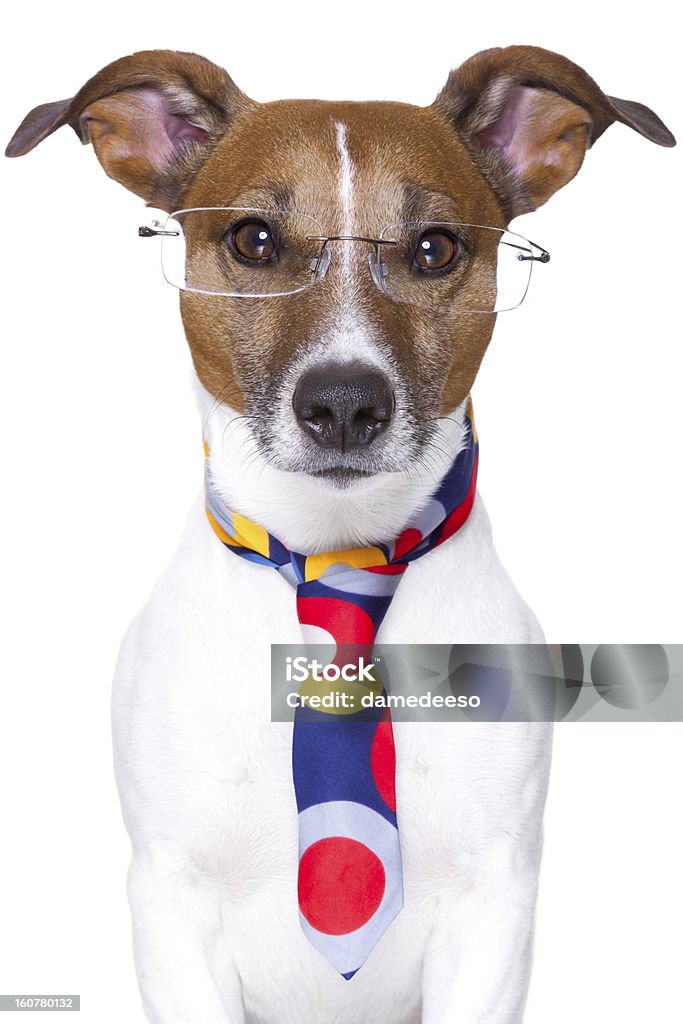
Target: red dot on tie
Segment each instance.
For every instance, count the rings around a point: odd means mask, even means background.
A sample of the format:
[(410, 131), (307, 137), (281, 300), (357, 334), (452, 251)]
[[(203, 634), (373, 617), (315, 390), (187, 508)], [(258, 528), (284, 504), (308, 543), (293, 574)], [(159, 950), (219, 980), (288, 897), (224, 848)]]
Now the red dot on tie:
[(371, 769), (374, 780), (381, 797), (392, 811), (396, 812), (395, 769), (396, 759), (393, 732), (391, 722), (386, 720), (379, 723), (373, 741), (371, 751)]
[(410, 551), (423, 540), (423, 534), (418, 530), (414, 528), (406, 528), (399, 536), (395, 542), (393, 559), (396, 561), (406, 553)]
[(311, 926), (324, 933), (332, 935), (347, 934), (364, 925), (375, 913), (381, 902), (385, 887), (385, 873), (381, 861), (367, 846), (353, 839), (335, 836), (318, 840), (306, 849), (299, 863), (298, 895), (301, 912)]
[(375, 625), (370, 615), (362, 608), (351, 600), (329, 598), (297, 596), (297, 612), (300, 623), (304, 625), (313, 625), (327, 630), (338, 644), (373, 644), (375, 636)]

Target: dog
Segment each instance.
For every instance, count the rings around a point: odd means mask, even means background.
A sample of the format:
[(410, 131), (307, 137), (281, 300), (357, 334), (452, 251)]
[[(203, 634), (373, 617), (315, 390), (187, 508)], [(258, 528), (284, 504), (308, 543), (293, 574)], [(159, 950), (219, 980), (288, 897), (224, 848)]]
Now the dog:
[[(71, 98), (31, 110), (8, 147), (8, 156), (23, 155), (64, 124), (92, 146), (106, 174), (167, 214), (193, 210), (147, 230), (172, 248), (186, 232), (179, 306), (194, 365), (216, 516), (209, 525), (203, 494), (192, 510), (180, 548), (124, 639), (115, 676), (112, 712), (117, 782), (133, 852), (128, 881), (137, 969), (146, 1016), (154, 1024), (507, 1024), (522, 1020), (530, 962), (544, 808), (551, 754), (551, 726), (544, 722), (395, 725), (396, 783), (404, 905), (349, 981), (306, 939), (297, 906), (297, 817), (292, 786), (292, 725), (270, 721), (270, 644), (297, 644), (302, 632), (290, 581), (250, 557), (235, 558), (217, 517), (223, 502), (251, 530), (276, 538), (283, 549), (310, 555), (378, 546), (403, 536), (474, 438), (467, 401), (496, 320), (497, 285), (471, 238), (510, 245), (519, 264), (548, 260), (546, 250), (504, 234), (511, 219), (537, 208), (577, 174), (589, 146), (616, 120), (661, 146), (675, 144), (667, 128), (647, 106), (606, 96), (584, 70), (558, 54), (526, 45), (479, 52), (452, 73), (432, 105), (298, 101), (255, 103), (240, 91), (225, 71), (196, 54), (166, 51), (137, 52), (103, 68)], [(383, 643), (542, 644), (543, 632), (495, 555), (487, 513), (476, 496), (449, 537), (410, 563), (378, 629)], [(296, 218), (298, 247), (281, 238)], [(206, 249), (217, 218), (225, 228)], [(202, 241), (190, 226), (204, 223)]]

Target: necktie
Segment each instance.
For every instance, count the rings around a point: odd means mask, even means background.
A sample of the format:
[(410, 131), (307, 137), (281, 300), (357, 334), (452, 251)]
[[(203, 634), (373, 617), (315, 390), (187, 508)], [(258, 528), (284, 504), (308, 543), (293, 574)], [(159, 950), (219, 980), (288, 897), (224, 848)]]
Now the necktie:
[[(292, 763), (299, 827), (298, 899), (301, 925), (307, 937), (346, 980), (352, 978), (404, 904), (395, 789), (395, 751), (391, 717), (387, 710), (378, 721), (377, 712), (330, 713), (299, 706), (294, 719)], [(469, 403), (464, 444), (432, 497), (412, 518), (395, 541), (368, 547), (308, 555), (290, 550), (260, 526), (226, 507), (206, 467), (206, 512), (212, 528), (225, 547), (242, 558), (277, 569), (296, 591), (296, 609), (306, 644), (325, 644), (333, 657), (340, 644), (355, 657), (370, 657), (377, 632), (408, 565), (445, 541), (464, 525), (474, 502), (479, 448)]]

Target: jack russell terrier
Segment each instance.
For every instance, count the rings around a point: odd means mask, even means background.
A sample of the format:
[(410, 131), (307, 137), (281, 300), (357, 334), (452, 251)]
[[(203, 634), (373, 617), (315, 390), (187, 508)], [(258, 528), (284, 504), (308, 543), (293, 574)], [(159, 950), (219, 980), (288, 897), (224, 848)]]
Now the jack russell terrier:
[(551, 741), (549, 723), (412, 723), (295, 719), (294, 725), (270, 721), (270, 644), (305, 640), (373, 648), (372, 643), (542, 643), (542, 631), (495, 556), (487, 514), (475, 494), (477, 445), (468, 398), (499, 311), (520, 304), (533, 262), (547, 262), (549, 253), (506, 229), (510, 219), (538, 207), (577, 174), (589, 146), (616, 120), (661, 146), (675, 145), (670, 132), (647, 106), (607, 96), (583, 70), (560, 55), (527, 45), (481, 51), (452, 73), (436, 100), (426, 108), (387, 102), (252, 101), (214, 64), (194, 53), (141, 51), (104, 67), (70, 99), (41, 105), (28, 114), (7, 149), (22, 156), (63, 124), (91, 144), (106, 174), (171, 216), (140, 232), (161, 237), (163, 273), (180, 288), (181, 313), (196, 372), (206, 449), (206, 485), (173, 560), (123, 640), (112, 699), (117, 780), (133, 853), (129, 877), (136, 963), (147, 1018), (154, 1024), (508, 1024), (521, 1020), (528, 975)]

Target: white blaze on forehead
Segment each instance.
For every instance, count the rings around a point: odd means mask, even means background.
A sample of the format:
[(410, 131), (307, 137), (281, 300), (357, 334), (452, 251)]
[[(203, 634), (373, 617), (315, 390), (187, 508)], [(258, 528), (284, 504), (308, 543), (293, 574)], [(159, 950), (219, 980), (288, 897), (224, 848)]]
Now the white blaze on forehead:
[[(362, 250), (364, 245), (346, 241), (340, 241), (331, 245), (333, 259), (340, 260), (342, 272), (337, 299), (334, 322), (325, 334), (323, 355), (326, 361), (352, 362), (361, 359), (372, 365), (386, 370), (386, 359), (378, 350), (358, 305), (360, 296), (352, 284), (354, 266), (357, 273), (369, 272)], [(335, 122), (336, 144), (339, 163), (337, 182), (338, 199), (341, 216), (339, 232), (344, 235), (354, 235), (357, 231), (354, 204), (355, 168), (348, 149), (347, 125), (342, 122)]]
[[(340, 164), (338, 179), (338, 188), (340, 204), (342, 215), (342, 234), (348, 235), (353, 233), (353, 202), (354, 170), (347, 144), (347, 132), (346, 125), (341, 122), (336, 122), (336, 141)], [(345, 271), (349, 269), (350, 263), (350, 255), (348, 243), (342, 242), (342, 258)]]

